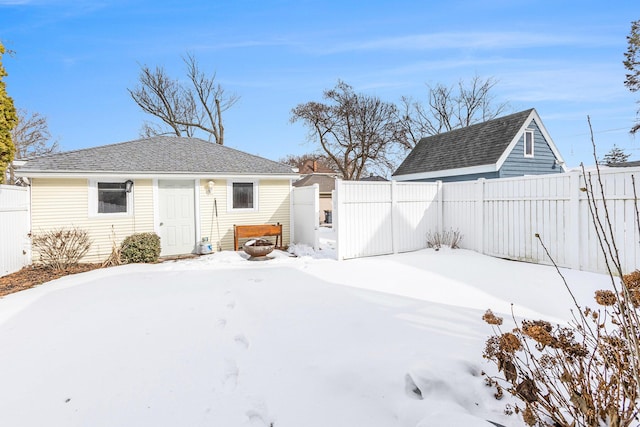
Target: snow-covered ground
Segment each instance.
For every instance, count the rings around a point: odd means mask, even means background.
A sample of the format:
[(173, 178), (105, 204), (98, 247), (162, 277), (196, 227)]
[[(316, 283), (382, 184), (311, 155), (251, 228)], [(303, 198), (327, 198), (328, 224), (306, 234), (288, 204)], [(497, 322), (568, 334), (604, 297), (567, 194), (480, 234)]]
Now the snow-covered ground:
[[(70, 276), (0, 299), (0, 426), (263, 426), (284, 427), (493, 426), (486, 419), (508, 426), (524, 425), (517, 417), (502, 414), (509, 397), (496, 402), (492, 389), (485, 386), (480, 372), (495, 373), (495, 367), (482, 359), (483, 343), (492, 330), (480, 319), (486, 308), (510, 316), (511, 302), (516, 315), (562, 321), (570, 318), (571, 300), (554, 268), (495, 259), (464, 250), (423, 251), (335, 262), (330, 230), (324, 229), (322, 250), (315, 252), (305, 247), (293, 247), (298, 257), (276, 251), (271, 261), (251, 262), (244, 253), (222, 252), (190, 260), (151, 265), (129, 265)], [(590, 303), (594, 289), (608, 287), (608, 277), (563, 269), (581, 303)]]

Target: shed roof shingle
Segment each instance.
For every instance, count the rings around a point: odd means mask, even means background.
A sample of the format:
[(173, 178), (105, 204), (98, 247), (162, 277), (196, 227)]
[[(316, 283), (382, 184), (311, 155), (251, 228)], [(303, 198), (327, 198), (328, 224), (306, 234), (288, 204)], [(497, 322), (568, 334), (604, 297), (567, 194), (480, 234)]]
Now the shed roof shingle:
[(116, 173), (120, 172), (153, 174), (154, 173), (197, 174), (201, 173), (232, 174), (293, 174), (291, 167), (274, 161), (196, 138), (159, 136), (149, 138), (49, 155), (29, 160), (20, 170), (21, 176), (31, 172), (95, 172)]
[(469, 167), (492, 164), (496, 163), (507, 148), (533, 110), (527, 110), (437, 135), (422, 138), (394, 173), (393, 176)]
[(319, 184), (319, 193), (329, 193), (335, 189), (335, 177), (322, 174), (310, 174), (293, 183), (293, 187), (298, 187), (311, 186), (315, 184)]

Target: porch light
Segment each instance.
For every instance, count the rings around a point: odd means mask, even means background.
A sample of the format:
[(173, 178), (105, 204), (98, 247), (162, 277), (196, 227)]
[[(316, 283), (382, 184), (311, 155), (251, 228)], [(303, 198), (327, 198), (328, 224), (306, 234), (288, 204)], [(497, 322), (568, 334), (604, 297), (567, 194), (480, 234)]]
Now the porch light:
[(215, 185), (213, 180), (209, 180), (207, 183), (207, 190), (206, 190), (208, 195), (209, 195), (213, 194), (214, 186)]
[(131, 180), (127, 180), (125, 183), (125, 190), (128, 194), (129, 193), (132, 191), (133, 184), (133, 181)]

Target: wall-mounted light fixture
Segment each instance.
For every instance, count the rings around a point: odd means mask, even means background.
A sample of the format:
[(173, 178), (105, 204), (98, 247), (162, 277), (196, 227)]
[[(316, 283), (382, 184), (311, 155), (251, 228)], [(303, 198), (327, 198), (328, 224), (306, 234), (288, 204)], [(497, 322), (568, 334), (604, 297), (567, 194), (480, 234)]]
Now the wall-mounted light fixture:
[(132, 191), (133, 185), (134, 184), (132, 180), (127, 180), (125, 183), (125, 190), (128, 194), (129, 193)]
[(208, 195), (209, 195), (213, 194), (214, 186), (215, 185), (213, 180), (209, 180), (207, 183), (207, 190), (206, 190)]

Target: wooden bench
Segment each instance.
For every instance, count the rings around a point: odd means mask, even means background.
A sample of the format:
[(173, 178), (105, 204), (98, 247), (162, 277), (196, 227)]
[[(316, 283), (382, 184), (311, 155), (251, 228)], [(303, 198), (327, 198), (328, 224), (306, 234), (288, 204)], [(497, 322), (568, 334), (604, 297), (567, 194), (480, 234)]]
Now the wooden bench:
[[(275, 247), (280, 249), (282, 246), (282, 224), (278, 223), (274, 225), (269, 224), (261, 225), (234, 225), (234, 251), (238, 251), (238, 243), (239, 239), (245, 239), (258, 238), (270, 236), (276, 236)], [(279, 238), (279, 244), (277, 243)]]

